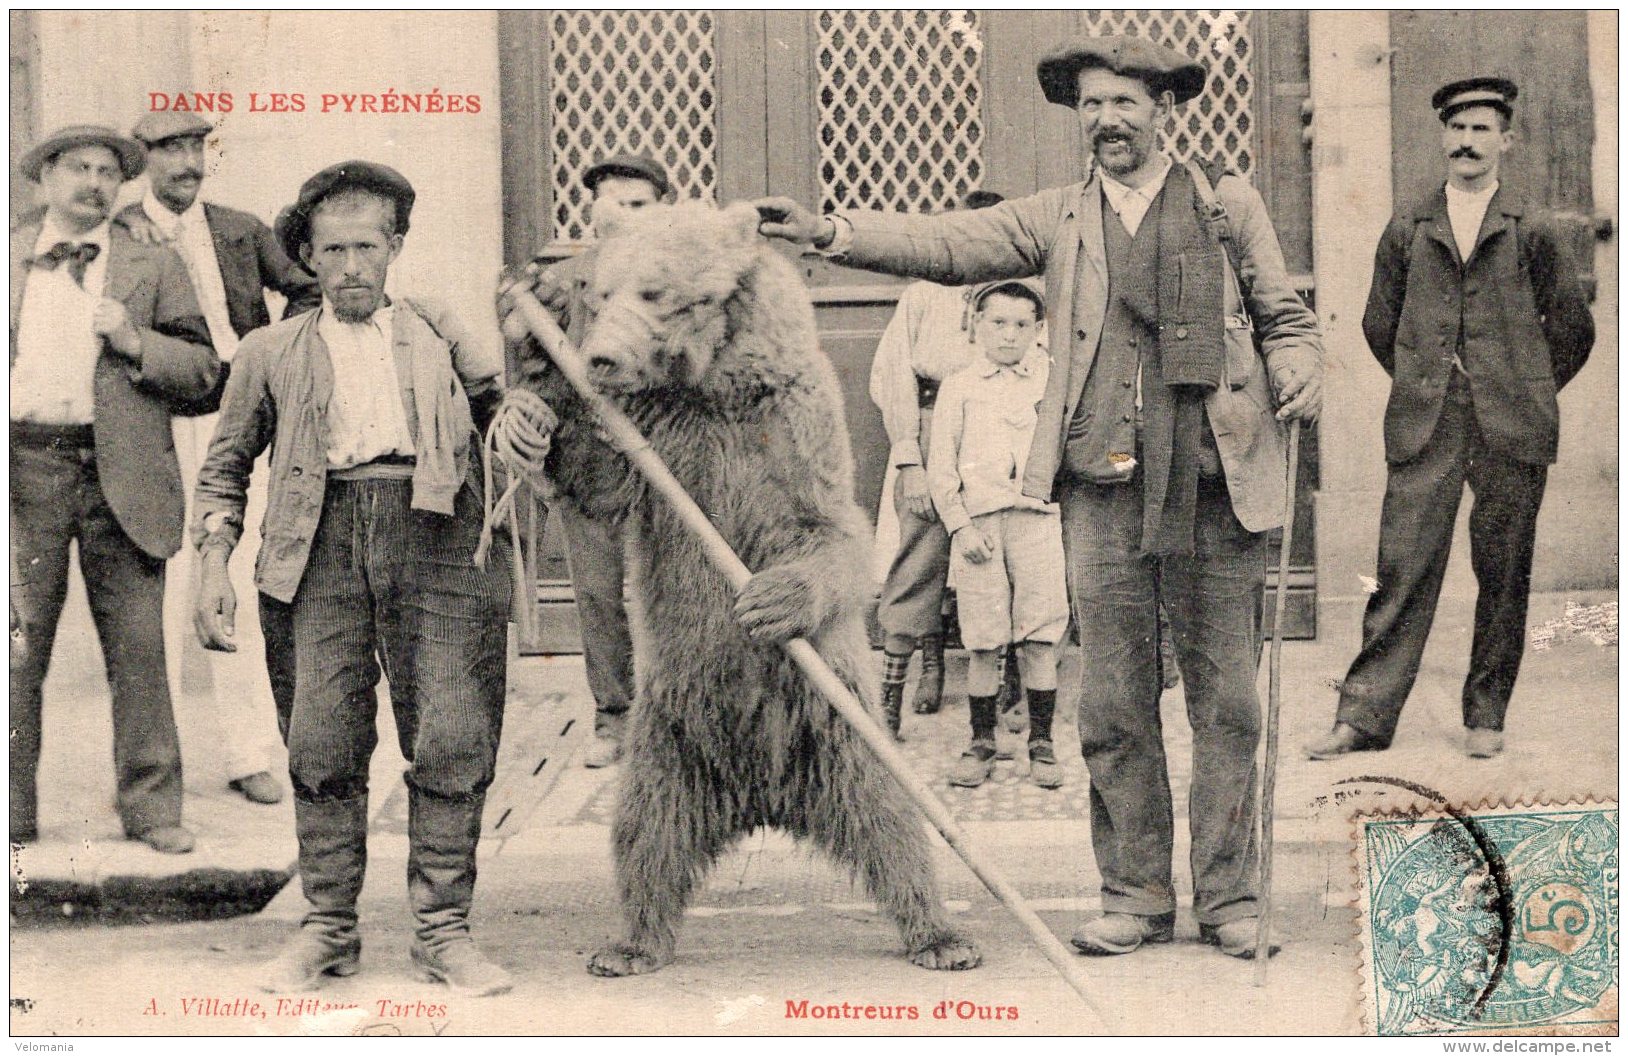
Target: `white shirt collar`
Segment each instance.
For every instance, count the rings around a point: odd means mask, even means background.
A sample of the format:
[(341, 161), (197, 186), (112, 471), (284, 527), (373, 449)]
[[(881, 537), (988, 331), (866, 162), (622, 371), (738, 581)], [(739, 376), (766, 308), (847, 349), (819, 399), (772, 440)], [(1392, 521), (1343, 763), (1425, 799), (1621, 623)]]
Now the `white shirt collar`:
[(1109, 198), (1110, 205), (1118, 212), (1122, 211), (1123, 204), (1127, 198), (1136, 197), (1150, 204), (1160, 192), (1172, 166), (1169, 156), (1159, 154), (1161, 166), (1157, 174), (1139, 187), (1133, 188), (1115, 179), (1104, 170), (1100, 170), (1104, 194)]
[(141, 204), (144, 212), (166, 238), (173, 238), (183, 221), (199, 222), (204, 221), (202, 197), (195, 197), (193, 203), (184, 212), (177, 214), (157, 198), (150, 186)]
[(992, 377), (1004, 371), (1009, 371), (1019, 377), (1029, 377), (1032, 372), (1028, 356), (1014, 364), (999, 364), (986, 355), (980, 354), (981, 358), (978, 368), (979, 374), (984, 377)]
[(49, 212), (45, 216), (34, 252), (43, 253), (59, 242), (96, 244), (104, 251), (108, 248), (110, 238), (110, 220), (105, 220), (94, 228), (84, 232), (74, 232), (59, 224)]
[(1449, 182), (1445, 184), (1445, 189), (1449, 198), (1457, 198), (1463, 203), (1467, 204), (1471, 202), (1489, 202), (1500, 186), (1499, 181), (1494, 181), (1485, 189), (1473, 192), (1461, 190)]

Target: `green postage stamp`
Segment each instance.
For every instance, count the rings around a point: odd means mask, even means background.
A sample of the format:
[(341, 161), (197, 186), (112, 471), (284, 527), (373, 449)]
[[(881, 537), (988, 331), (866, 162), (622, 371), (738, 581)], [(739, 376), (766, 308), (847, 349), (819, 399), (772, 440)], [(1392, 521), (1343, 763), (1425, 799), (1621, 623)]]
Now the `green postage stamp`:
[(1357, 818), (1357, 856), (1365, 1029), (1382, 1036), (1528, 1032), (1543, 1034), (1614, 1033), (1618, 1019), (1619, 883), (1619, 821), (1616, 803), (1458, 810), (1448, 806)]

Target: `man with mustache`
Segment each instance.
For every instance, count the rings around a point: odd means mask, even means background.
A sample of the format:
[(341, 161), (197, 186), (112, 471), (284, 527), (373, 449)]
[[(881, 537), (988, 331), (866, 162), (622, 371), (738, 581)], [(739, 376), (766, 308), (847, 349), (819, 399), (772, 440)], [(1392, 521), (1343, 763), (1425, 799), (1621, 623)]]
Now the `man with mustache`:
[(401, 173), (376, 163), (350, 160), (313, 175), (275, 225), (281, 246), (315, 273), (323, 293), (321, 307), (249, 334), (238, 350), (215, 441), (200, 472), (194, 533), (204, 559), (194, 618), (206, 648), (227, 644), (236, 598), (225, 567), (242, 534), (246, 481), (256, 458), (270, 445), (270, 498), (255, 579), (260, 592), (292, 606), (296, 691), (287, 735), (301, 884), (309, 905), (304, 921), (259, 984), (270, 992), (299, 992), (359, 970), (358, 900), (366, 864), (369, 761), (376, 743), (376, 691), (382, 667), (408, 772), (408, 896), (418, 925), (410, 954), (417, 971), (467, 997), (504, 992), (511, 979), (474, 946), (469, 927), (485, 793), (493, 778), (506, 686), (506, 625), (511, 591), (505, 542), (497, 539), (487, 562), (476, 564), (484, 504), (478, 439), (501, 397), (498, 358), (472, 345), (451, 313), (384, 291), (390, 266), (402, 250), (416, 194)]
[(25, 844), (38, 838), (36, 777), (41, 746), (42, 689), (67, 588), (69, 543), (75, 542), (111, 690), (118, 811), (125, 833), (164, 854), (188, 853), (195, 841), (182, 822), (182, 766), (165, 666), (162, 612), (166, 561), (180, 549), (184, 514), (181, 479), (170, 437), (172, 413), (197, 413), (218, 399), (222, 370), (182, 263), (169, 249), (137, 243), (122, 223), (108, 219), (120, 186), (143, 171), (142, 146), (99, 126), (72, 126), (50, 135), (22, 156), (19, 170), (40, 189), (46, 212), (13, 230), (11, 242), (10, 508), (14, 574), (11, 601), (27, 648), (12, 660), (10, 679), (10, 841)]
[(1158, 609), (1164, 603), (1172, 624), (1194, 740), (1189, 820), (1199, 937), (1235, 957), (1253, 956), (1257, 914), (1256, 768), (1260, 707), (1255, 687), (1267, 532), (1280, 525), (1286, 497), (1285, 422), (1316, 417), (1323, 393), (1318, 325), (1290, 284), (1275, 233), (1258, 192), (1241, 177), (1172, 162), (1158, 147), (1158, 135), (1176, 107), (1201, 94), (1208, 75), (1203, 65), (1141, 38), (1098, 37), (1068, 43), (1040, 60), (1036, 73), (1048, 101), (1075, 109), (1098, 166), (1085, 182), (980, 210), (927, 216), (850, 212), (819, 218), (785, 198), (759, 201), (764, 233), (814, 245), (849, 265), (954, 284), (1045, 275), (1052, 368), (1021, 485), (1024, 496), (1060, 502), (1070, 597), (1083, 647), (1078, 724), (1091, 783), (1092, 839), (1102, 878), (1103, 915), (1079, 928), (1072, 942), (1086, 954), (1118, 954), (1174, 938), (1176, 901), (1172, 872), (1173, 815), (1159, 714)]
[(1469, 525), (1471, 558), (1479, 589), (1471, 655), (1462, 697), (1464, 749), (1471, 758), (1491, 758), (1502, 752), (1505, 715), (1522, 658), (1537, 514), (1558, 443), (1557, 392), (1579, 372), (1592, 348), (1595, 326), (1554, 220), (1500, 183), (1501, 160), (1515, 143), (1511, 126), (1517, 86), (1504, 78), (1482, 77), (1449, 83), (1433, 94), (1449, 176), (1443, 188), (1391, 221), (1381, 239), (1363, 327), (1370, 349), (1393, 380), (1384, 426), (1388, 480), (1381, 513), (1377, 589), (1367, 601), (1361, 648), (1342, 685), (1334, 730), (1307, 747), (1313, 760), (1388, 748), (1416, 677), (1438, 601), (1465, 483), (1474, 496)]
[[(223, 362), (231, 363), (240, 337), (271, 322), (264, 293), (269, 290), (285, 297), (284, 319), (314, 307), (321, 297), (313, 277), (284, 254), (267, 225), (251, 214), (200, 200), (205, 171), (205, 140), (214, 127), (196, 113), (164, 111), (143, 115), (130, 134), (147, 147), (148, 191), (143, 200), (122, 210), (119, 217), (130, 227), (145, 227), (182, 258), (209, 327), (212, 343)], [(287, 608), (274, 599), (259, 598), (247, 632), (258, 624), (262, 632), (258, 650), (241, 634), (232, 651), (205, 653), (211, 683), (203, 698), (229, 786), (252, 803), (271, 804), (282, 800), (282, 788), (273, 776), (263, 733), (269, 731), (264, 704), (273, 699), (280, 728), (285, 726), (293, 695), (293, 643)], [(171, 681), (178, 685), (182, 658), (191, 641), (191, 588), (198, 571), (195, 551), (185, 546), (168, 580), (166, 608)], [(217, 414), (176, 420), (176, 446), (188, 498), (216, 428)], [(256, 537), (265, 506), (264, 473), (252, 475), (247, 520), (250, 534)], [(251, 598), (251, 562), (240, 560), (235, 568), (238, 594)]]

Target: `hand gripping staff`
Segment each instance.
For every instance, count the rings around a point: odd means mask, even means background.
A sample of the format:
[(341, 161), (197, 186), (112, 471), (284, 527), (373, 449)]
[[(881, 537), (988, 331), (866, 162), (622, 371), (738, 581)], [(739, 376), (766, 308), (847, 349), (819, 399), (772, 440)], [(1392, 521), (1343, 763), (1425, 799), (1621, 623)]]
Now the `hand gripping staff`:
[[(793, 638), (782, 645), (810, 682), (854, 728), (951, 847), (996, 898), (1018, 918), (1040, 950), (1087, 1005), (1103, 1030), (1113, 1028), (1105, 1005), (1078, 967), (1078, 957), (1066, 948), (1027, 904), (1017, 890), (993, 864), (978, 859), (951, 813), (914, 772), (885, 732), (807, 640)], [(744, 587), (753, 575), (639, 431), (636, 425), (592, 385), (574, 347), (530, 291), (517, 286), (510, 293), (522, 319), (599, 421), (611, 443), (627, 456), (655, 491), (670, 503), (688, 530), (698, 539), (709, 559), (737, 592)]]
[(1258, 815), (1260, 828), (1260, 874), (1261, 910), (1258, 916), (1254, 973), (1254, 986), (1265, 986), (1271, 950), (1272, 874), (1274, 843), (1273, 817), (1278, 746), (1281, 685), (1281, 658), (1284, 614), (1286, 605), (1288, 569), (1293, 536), (1301, 427), (1298, 417), (1290, 423), (1284, 524), (1280, 548), (1275, 591), (1274, 615), (1269, 664), (1268, 704), (1264, 737), (1264, 758)]

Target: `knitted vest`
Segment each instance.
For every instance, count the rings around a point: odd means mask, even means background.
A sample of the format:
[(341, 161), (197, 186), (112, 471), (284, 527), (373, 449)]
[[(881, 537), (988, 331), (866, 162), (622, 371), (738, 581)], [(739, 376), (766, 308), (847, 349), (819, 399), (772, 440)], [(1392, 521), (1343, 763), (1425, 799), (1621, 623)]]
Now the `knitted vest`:
[(1162, 190), (1150, 206), (1133, 239), (1105, 196), (1102, 201), (1104, 244), (1109, 284), (1107, 307), (1098, 348), (1065, 441), (1064, 466), (1074, 477), (1104, 483), (1130, 480), (1132, 460), (1137, 457), (1137, 378), (1141, 355), (1157, 337), (1156, 325), (1158, 288), (1157, 259), (1160, 218), (1167, 195)]

